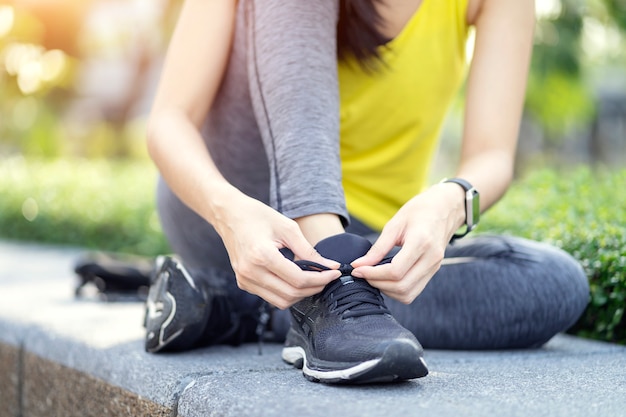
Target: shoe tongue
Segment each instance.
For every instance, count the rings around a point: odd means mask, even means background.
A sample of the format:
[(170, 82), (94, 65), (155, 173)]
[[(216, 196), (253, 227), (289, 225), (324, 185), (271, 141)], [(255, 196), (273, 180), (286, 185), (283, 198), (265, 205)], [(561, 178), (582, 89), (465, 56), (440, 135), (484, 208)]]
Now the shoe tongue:
[[(344, 233), (326, 238), (318, 243), (315, 247), (319, 254), (326, 258), (334, 260), (342, 264), (340, 269), (344, 275), (339, 279), (343, 285), (337, 286), (336, 281), (328, 284), (324, 291), (333, 291), (336, 297), (337, 303), (343, 305), (350, 304), (349, 310), (353, 315), (380, 314), (387, 312), (387, 310), (375, 294), (368, 290), (372, 288), (365, 280), (361, 279), (352, 278), (350, 274), (352, 270), (350, 263), (356, 259), (366, 254), (372, 245), (368, 240), (360, 236), (348, 233)], [(352, 291), (356, 288), (362, 288), (362, 291)]]
[(342, 264), (349, 264), (356, 259), (366, 254), (372, 245), (367, 239), (357, 235), (349, 233), (344, 233), (328, 237), (317, 243), (315, 248), (319, 254), (328, 259), (334, 260)]

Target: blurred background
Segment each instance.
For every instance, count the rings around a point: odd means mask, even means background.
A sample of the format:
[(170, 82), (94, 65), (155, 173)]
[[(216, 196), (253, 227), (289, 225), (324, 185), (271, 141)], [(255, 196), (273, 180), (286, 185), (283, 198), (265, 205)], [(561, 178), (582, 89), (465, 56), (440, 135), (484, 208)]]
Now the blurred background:
[(144, 155), (142, 126), (157, 75), (160, 62), (179, 2), (169, 2), (165, 0), (13, 0), (0, 6), (0, 110), (3, 118), (0, 127), (0, 150), (3, 156), (20, 153), (26, 156), (52, 157), (73, 156), (90, 158), (99, 157), (130, 158)]
[[(0, 2), (0, 157), (19, 154), (30, 157), (145, 158), (143, 127), (164, 52), (181, 0), (14, 0)], [(536, 0), (538, 21), (535, 37), (535, 47), (519, 150), (520, 170), (528, 164), (587, 164), (620, 165), (626, 158), (626, 0)], [(443, 148), (456, 144), (455, 120), (457, 116), (453, 111)]]
[[(167, 44), (182, 0), (0, 0), (0, 239), (43, 242), (148, 256), (168, 252), (154, 207), (155, 171), (145, 151), (145, 122)], [(575, 329), (577, 333), (614, 341), (626, 341), (626, 169), (626, 0), (536, 0), (537, 20), (534, 49), (519, 145), (516, 182), (502, 202), (485, 214), (480, 231), (506, 233), (551, 242), (573, 254), (585, 268), (592, 286), (592, 306)], [(462, 108), (462, 92), (447, 121), (433, 180), (449, 175), (458, 154)]]

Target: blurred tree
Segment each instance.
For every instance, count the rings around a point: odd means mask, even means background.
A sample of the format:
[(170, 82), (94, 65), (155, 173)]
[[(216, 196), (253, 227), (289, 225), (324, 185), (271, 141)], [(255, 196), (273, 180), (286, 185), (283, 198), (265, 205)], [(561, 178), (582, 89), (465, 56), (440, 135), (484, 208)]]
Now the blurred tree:
[(144, 146), (131, 146), (141, 134), (135, 123), (135, 111), (148, 91), (151, 71), (155, 67), (163, 50), (162, 34), (170, 31), (169, 12), (176, 12), (177, 0), (0, 0), (0, 133), (0, 152), (20, 152), (45, 156), (72, 154), (82, 156), (130, 156), (143, 152)]
[(626, 0), (604, 0), (605, 5), (609, 13), (614, 21), (622, 30), (626, 31)]
[[(48, 155), (76, 152), (83, 155), (126, 156), (134, 153), (128, 142), (128, 126), (135, 116), (137, 107), (148, 92), (150, 76), (165, 48), (160, 41), (168, 38), (182, 0), (0, 0), (0, 146), (11, 149)], [(589, 81), (591, 63), (598, 67), (598, 56), (603, 56), (597, 43), (589, 42), (590, 38), (607, 38), (621, 54), (614, 51), (607, 55), (620, 55), (624, 65), (626, 57), (626, 0), (537, 0), (538, 20), (535, 35), (535, 47), (528, 86), (526, 107), (527, 115), (541, 126), (544, 144), (558, 146), (570, 131), (591, 128), (589, 148), (596, 155), (602, 155), (601, 129), (597, 127), (599, 108), (595, 86)], [(85, 73), (104, 62), (91, 59), (99, 54), (123, 62), (129, 73), (127, 85), (115, 100), (102, 100), (81, 127), (67, 130), (69, 123), (64, 112), (68, 103), (81, 110), (85, 93), (74, 87), (78, 73), (83, 80)], [(116, 7), (124, 12), (107, 21), (99, 7), (109, 10)], [(125, 83), (118, 78), (112, 84), (110, 80), (98, 83), (110, 92)], [(90, 19), (95, 15), (100, 16), (98, 29)], [(145, 9), (156, 14), (146, 19)], [(82, 108), (83, 116), (92, 110)], [(93, 36), (105, 38), (93, 42)]]
[(589, 122), (593, 114), (592, 102), (590, 92), (580, 83), (581, 71), (581, 37), (583, 25), (583, 2), (575, 0), (562, 0), (555, 3), (552, 13), (538, 19), (536, 30), (535, 43), (527, 93), (527, 108), (531, 115), (541, 123), (548, 143), (553, 143), (574, 123), (584, 124)]
[[(593, 72), (602, 66), (619, 64), (619, 52), (609, 51), (602, 56), (604, 48), (611, 42), (618, 45), (615, 49), (619, 50), (624, 43), (624, 34), (619, 32), (619, 27), (626, 33), (626, 0), (537, 0), (538, 8), (544, 7), (544, 14), (539, 14), (535, 35), (535, 44), (528, 85), (526, 107), (527, 113), (540, 124), (543, 131), (544, 144), (550, 148), (560, 144), (567, 134), (576, 130), (583, 130), (598, 123), (598, 100), (596, 88), (590, 81)], [(587, 148), (592, 151), (592, 160), (605, 153), (601, 149), (603, 143), (592, 128), (588, 133), (589, 142)], [(598, 39), (594, 45), (585, 47), (585, 43), (592, 34)], [(607, 56), (614, 62), (608, 63)]]
[(69, 46), (50, 41), (49, 48), (43, 46), (46, 39), (53, 39), (52, 33), (30, 9), (15, 2), (0, 4), (0, 112), (1, 116), (0, 129), (0, 143), (5, 151), (21, 151), (48, 156), (54, 156), (62, 153), (62, 141), (57, 128), (57, 117), (69, 95), (75, 60), (63, 50), (55, 48)]

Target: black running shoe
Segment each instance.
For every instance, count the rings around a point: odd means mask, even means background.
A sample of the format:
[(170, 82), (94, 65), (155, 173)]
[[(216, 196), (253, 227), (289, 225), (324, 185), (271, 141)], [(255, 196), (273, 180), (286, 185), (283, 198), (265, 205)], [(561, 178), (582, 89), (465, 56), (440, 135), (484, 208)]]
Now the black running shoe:
[(259, 311), (246, 314), (234, 311), (224, 290), (214, 286), (210, 286), (204, 281), (199, 279), (195, 280), (183, 265), (173, 257), (163, 256), (157, 259), (154, 278), (148, 294), (144, 324), (146, 328), (145, 350), (151, 353), (186, 350), (216, 344), (226, 344), (237, 345), (244, 342), (257, 340), (255, 332), (258, 322)]
[[(345, 233), (328, 238), (318, 243), (315, 248), (323, 256), (341, 263), (342, 276), (327, 285), (321, 293), (303, 300), (291, 307), (292, 322), (282, 353), (283, 360), (302, 370), (305, 377), (313, 382), (336, 383), (370, 383), (406, 380), (426, 376), (428, 372), (423, 356), (423, 349), (413, 334), (398, 323), (386, 307), (380, 291), (362, 279), (352, 277), (350, 262), (365, 254), (372, 244), (359, 236)], [(298, 262), (303, 269), (326, 269), (322, 266), (306, 262)]]

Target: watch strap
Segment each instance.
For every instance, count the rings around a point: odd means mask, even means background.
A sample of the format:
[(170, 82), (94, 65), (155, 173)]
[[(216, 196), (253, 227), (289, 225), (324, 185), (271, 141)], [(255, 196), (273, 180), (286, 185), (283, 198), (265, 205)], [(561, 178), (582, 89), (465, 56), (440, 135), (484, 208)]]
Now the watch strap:
[(464, 189), (465, 193), (465, 215), (466, 213), (465, 223), (466, 229), (462, 232), (458, 232), (453, 235), (452, 240), (455, 240), (465, 236), (477, 226), (479, 219), (480, 212), (479, 201), (479, 193), (468, 181), (461, 178), (455, 178), (447, 178), (441, 181), (443, 183), (456, 183)]

